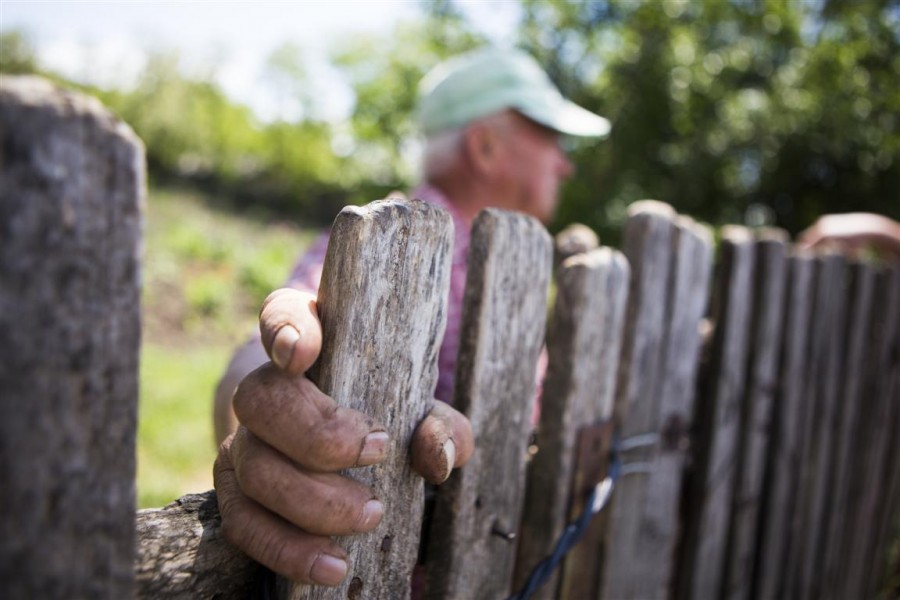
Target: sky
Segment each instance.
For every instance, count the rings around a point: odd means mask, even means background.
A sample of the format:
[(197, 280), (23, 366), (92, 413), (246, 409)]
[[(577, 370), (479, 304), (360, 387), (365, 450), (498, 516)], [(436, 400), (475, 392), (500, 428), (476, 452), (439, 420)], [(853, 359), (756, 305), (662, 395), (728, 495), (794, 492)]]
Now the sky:
[[(231, 99), (250, 105), (264, 121), (283, 114), (284, 105), (267, 86), (261, 84), (264, 63), (274, 49), (288, 41), (299, 46), (311, 75), (330, 100), (321, 107), (327, 120), (343, 119), (352, 109), (353, 93), (328, 60), (329, 49), (342, 38), (369, 32), (388, 32), (400, 21), (413, 19), (420, 13), (416, 0), (332, 0), (258, 1), (252, 2), (193, 0), (188, 1), (0, 0), (0, 30), (21, 29), (37, 48), (40, 65), (75, 80), (107, 87), (126, 86), (138, 76), (148, 50), (177, 50), (184, 69), (202, 71), (214, 64), (217, 79)], [(502, 44), (509, 37), (519, 10), (516, 0), (459, 1), (461, 8), (494, 42)]]

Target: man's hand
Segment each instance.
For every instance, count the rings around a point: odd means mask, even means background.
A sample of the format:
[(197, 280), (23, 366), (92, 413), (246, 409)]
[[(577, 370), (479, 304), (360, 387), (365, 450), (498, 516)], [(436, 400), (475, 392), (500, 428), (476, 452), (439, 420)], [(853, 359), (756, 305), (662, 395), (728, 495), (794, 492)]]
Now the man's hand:
[[(225, 538), (250, 556), (278, 573), (299, 582), (326, 585), (338, 585), (347, 574), (346, 552), (328, 536), (368, 532), (379, 524), (385, 507), (370, 488), (338, 474), (338, 470), (378, 463), (384, 459), (390, 447), (390, 439), (383, 427), (358, 411), (340, 407), (303, 375), (316, 359), (321, 349), (322, 335), (314, 295), (285, 288), (272, 293), (265, 301), (260, 315), (260, 329), (264, 348), (272, 360), (243, 379), (233, 398), (234, 409), (241, 426), (221, 444), (213, 472)], [(438, 402), (414, 433), (411, 450), (413, 468), (432, 483), (444, 482), (453, 468), (464, 465), (475, 447), (469, 420), (446, 404)]]
[(868, 249), (874, 249), (894, 259), (900, 259), (900, 224), (885, 216), (869, 213), (848, 213), (844, 214), (831, 214), (822, 216), (810, 227), (799, 234), (798, 242), (802, 247), (813, 248), (829, 245), (848, 252), (852, 255)]

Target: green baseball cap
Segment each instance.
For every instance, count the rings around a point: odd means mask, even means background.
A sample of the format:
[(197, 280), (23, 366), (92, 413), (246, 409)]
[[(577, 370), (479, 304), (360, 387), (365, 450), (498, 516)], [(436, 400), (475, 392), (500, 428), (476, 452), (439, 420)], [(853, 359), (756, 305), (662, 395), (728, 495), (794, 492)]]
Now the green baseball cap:
[(462, 126), (476, 119), (508, 109), (514, 109), (534, 121), (563, 134), (586, 137), (601, 137), (607, 135), (611, 127), (608, 120), (585, 109), (564, 98), (545, 72), (531, 56), (521, 51), (486, 48), (463, 54), (438, 65), (424, 77), (419, 87), (418, 117), (423, 132), (428, 135), (452, 128)]

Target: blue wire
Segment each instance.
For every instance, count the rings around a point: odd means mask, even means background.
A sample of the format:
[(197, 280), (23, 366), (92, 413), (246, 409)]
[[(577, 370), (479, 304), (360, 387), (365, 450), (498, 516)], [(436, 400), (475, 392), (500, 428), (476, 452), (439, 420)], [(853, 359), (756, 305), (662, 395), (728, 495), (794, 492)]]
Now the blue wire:
[[(608, 478), (594, 488), (588, 498), (584, 509), (576, 521), (567, 525), (556, 544), (552, 553), (535, 566), (523, 588), (516, 594), (512, 596), (507, 600), (526, 600), (543, 585), (547, 582), (564, 557), (577, 543), (584, 535), (587, 530), (594, 515), (602, 511), (608, 502), (615, 484), (621, 473), (621, 463), (615, 451), (610, 462)], [(595, 507), (598, 495), (602, 490), (605, 494), (600, 500), (599, 506)], [(607, 481), (608, 485), (604, 486)]]

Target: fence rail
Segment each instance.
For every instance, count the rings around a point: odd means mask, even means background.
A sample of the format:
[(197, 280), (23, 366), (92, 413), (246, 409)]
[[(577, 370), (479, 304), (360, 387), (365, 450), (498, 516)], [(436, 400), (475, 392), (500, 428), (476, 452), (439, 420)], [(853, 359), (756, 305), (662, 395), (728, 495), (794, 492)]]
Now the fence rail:
[[(489, 210), (475, 222), (456, 399), (470, 417), (479, 444), (474, 460), (440, 488), (428, 551), (428, 596), (434, 598), (504, 598), (518, 590), (586, 502), (587, 492), (605, 476), (609, 449), (615, 445), (626, 468), (606, 509), (535, 598), (872, 598), (885, 587), (887, 546), (896, 537), (900, 483), (900, 266), (847, 261), (837, 254), (807, 255), (792, 248), (783, 232), (724, 227), (717, 250), (711, 232), (659, 202), (634, 204), (625, 229), (623, 251), (599, 247), (568, 258), (555, 270), (554, 303), (546, 330), (547, 370), (534, 444), (529, 445), (535, 372), (544, 337), (552, 253), (548, 234), (532, 218)], [(254, 589), (261, 569), (221, 539), (214, 492), (189, 496), (163, 509), (134, 513), (133, 465), (110, 472), (110, 456), (133, 456), (137, 363), (128, 352), (98, 351), (108, 338), (136, 350), (140, 331), (136, 328), (138, 212), (143, 192), (139, 144), (99, 109), (71, 110), (82, 100), (33, 80), (5, 77), (0, 85), (0, 133), (4, 147), (0, 208), (5, 231), (0, 258), (0, 299), (2, 435), (4, 465), (26, 464), (6, 441), (22, 439), (31, 473), (54, 464), (54, 481), (3, 471), (2, 584), (17, 598), (62, 591), (92, 597), (161, 597), (243, 598)], [(423, 412), (433, 377), (441, 317), (449, 240), (446, 215), (428, 205), (390, 201), (343, 213), (326, 262), (320, 308), (326, 341), (318, 383), (340, 400), (370, 397), (397, 403), (354, 406), (380, 416), (400, 443), (390, 464), (360, 473), (397, 513), (368, 535), (354, 536), (350, 576), (342, 589), (278, 585), (282, 597), (407, 597), (420, 530), (421, 482), (409, 473), (404, 441)], [(22, 369), (53, 369), (61, 385), (33, 393), (22, 384)], [(100, 224), (104, 245), (102, 257), (80, 239)], [(80, 316), (54, 309), (64, 283)], [(98, 382), (109, 384), (101, 405), (124, 416), (120, 425), (98, 409)], [(137, 558), (133, 578), (111, 563), (111, 542), (119, 565), (130, 565), (136, 530)], [(69, 420), (54, 427), (52, 444), (29, 434), (56, 422), (54, 414)], [(50, 542), (63, 551), (59, 560), (43, 558)], [(353, 294), (336, 293), (349, 276), (357, 282)], [(72, 342), (55, 346), (49, 360), (47, 336)], [(376, 344), (378, 352), (356, 352), (352, 344)], [(343, 359), (356, 353), (372, 357), (365, 365)], [(102, 504), (76, 503), (73, 498), (102, 498)], [(84, 340), (97, 340), (96, 351), (85, 352)]]

